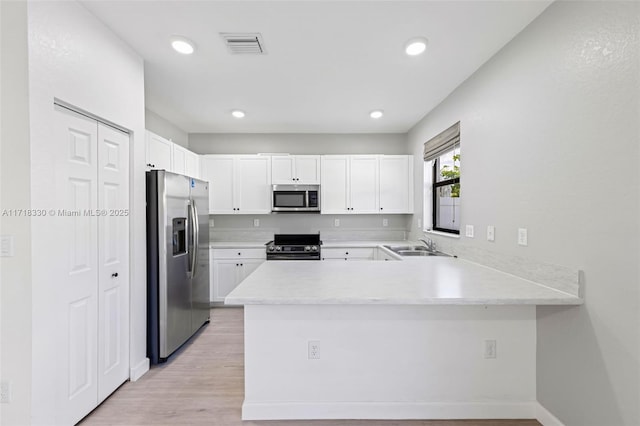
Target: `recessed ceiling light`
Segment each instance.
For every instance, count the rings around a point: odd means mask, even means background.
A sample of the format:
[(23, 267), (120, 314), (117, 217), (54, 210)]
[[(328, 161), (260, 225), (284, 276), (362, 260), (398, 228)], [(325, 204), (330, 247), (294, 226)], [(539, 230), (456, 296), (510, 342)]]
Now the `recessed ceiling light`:
[(383, 111), (381, 110), (374, 110), (370, 112), (370, 117), (374, 119), (377, 119), (382, 117), (383, 115)]
[(233, 117), (237, 118), (241, 118), (245, 117), (245, 113), (241, 110), (233, 110), (231, 113)]
[(193, 53), (195, 50), (195, 46), (194, 42), (184, 37), (180, 36), (171, 36), (171, 45), (173, 49), (182, 54), (188, 55)]
[(414, 56), (419, 55), (425, 51), (428, 42), (426, 38), (421, 37), (417, 37), (410, 40), (406, 43), (405, 47), (405, 51), (407, 55)]

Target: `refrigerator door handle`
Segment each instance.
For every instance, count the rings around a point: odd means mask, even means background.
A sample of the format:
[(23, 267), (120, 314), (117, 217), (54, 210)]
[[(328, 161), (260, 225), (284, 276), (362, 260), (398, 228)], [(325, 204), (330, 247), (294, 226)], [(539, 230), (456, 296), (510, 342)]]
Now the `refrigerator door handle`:
[(189, 223), (189, 236), (191, 240), (191, 246), (189, 262), (189, 266), (190, 278), (193, 278), (195, 275), (195, 271), (197, 259), (198, 249), (198, 220), (196, 212), (195, 204), (192, 200), (188, 205)]
[(193, 245), (194, 249), (194, 253), (192, 261), (191, 278), (194, 278), (196, 271), (197, 264), (197, 260), (199, 255), (199, 222), (198, 213), (195, 201), (192, 201), (191, 207), (192, 205), (193, 225), (193, 231), (194, 241)]

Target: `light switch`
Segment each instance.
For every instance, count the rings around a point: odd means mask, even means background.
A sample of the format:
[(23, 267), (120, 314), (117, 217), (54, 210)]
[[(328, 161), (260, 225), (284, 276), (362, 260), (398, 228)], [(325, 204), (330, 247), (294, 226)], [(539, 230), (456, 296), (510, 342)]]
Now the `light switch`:
[(339, 227), (340, 225), (340, 219), (336, 219), (338, 218), (334, 219), (334, 227)]
[(490, 225), (488, 226), (487, 227), (487, 240), (490, 241), (495, 241), (495, 227), (491, 225)]
[(465, 233), (466, 237), (473, 238), (474, 236), (474, 226), (472, 225), (466, 225), (466, 231)]
[(526, 228), (519, 228), (518, 231), (518, 245), (525, 246), (529, 245), (528, 244), (528, 233)]
[(388, 219), (384, 218), (382, 222), (382, 226), (384, 227), (388, 227)]

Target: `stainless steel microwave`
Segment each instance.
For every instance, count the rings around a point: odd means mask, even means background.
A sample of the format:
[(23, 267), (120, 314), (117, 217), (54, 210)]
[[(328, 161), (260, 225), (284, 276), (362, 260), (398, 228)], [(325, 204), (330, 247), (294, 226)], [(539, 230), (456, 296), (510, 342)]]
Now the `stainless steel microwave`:
[(273, 185), (272, 196), (272, 212), (280, 213), (281, 212), (293, 212), (320, 213), (320, 185)]

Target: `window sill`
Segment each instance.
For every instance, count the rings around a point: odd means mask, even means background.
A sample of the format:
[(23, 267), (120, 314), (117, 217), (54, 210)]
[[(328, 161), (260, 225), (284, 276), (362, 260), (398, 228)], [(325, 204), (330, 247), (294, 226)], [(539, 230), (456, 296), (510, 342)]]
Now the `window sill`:
[(424, 235), (434, 235), (446, 237), (456, 239), (460, 239), (460, 235), (459, 234), (455, 234), (437, 231), (429, 230), (423, 230)]

